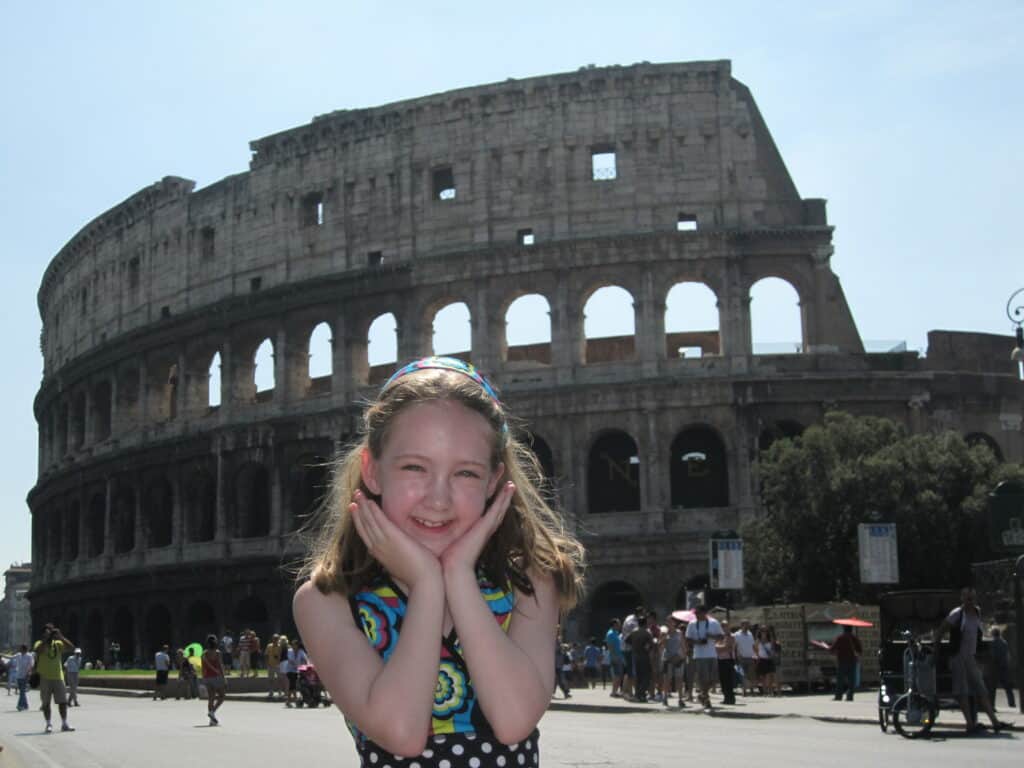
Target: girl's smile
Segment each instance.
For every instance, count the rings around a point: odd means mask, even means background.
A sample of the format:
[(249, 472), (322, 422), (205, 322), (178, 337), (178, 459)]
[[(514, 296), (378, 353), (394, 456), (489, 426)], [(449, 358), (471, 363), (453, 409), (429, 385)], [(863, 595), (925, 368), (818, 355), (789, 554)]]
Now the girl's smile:
[(374, 458), (367, 450), (362, 457), (363, 480), (368, 489), (381, 497), (381, 509), (392, 523), (438, 556), (479, 519), (504, 472), (503, 464), (493, 468), (494, 429), (483, 416), (454, 401), (440, 400), (424, 402), (409, 406), (396, 417), (390, 426), (380, 457)]

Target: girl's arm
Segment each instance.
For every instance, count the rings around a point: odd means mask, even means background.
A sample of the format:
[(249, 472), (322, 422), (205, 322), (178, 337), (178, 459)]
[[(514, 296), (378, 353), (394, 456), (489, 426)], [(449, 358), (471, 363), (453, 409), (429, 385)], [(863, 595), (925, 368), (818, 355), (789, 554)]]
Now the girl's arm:
[(358, 729), (383, 748), (399, 756), (414, 757), (422, 753), (429, 733), (434, 691), (437, 681), (444, 598), (443, 585), (439, 579), (434, 586), (423, 584), (412, 588), (398, 643), (386, 665), (354, 621), (347, 599), (335, 592), (324, 596), (309, 581), (299, 588), (293, 602), (294, 616), (302, 638), (317, 662), (317, 671), (335, 704)]
[(508, 744), (519, 742), (531, 733), (548, 707), (554, 684), (554, 670), (551, 661), (551, 650), (558, 620), (558, 596), (551, 576), (534, 573), (529, 574), (535, 595), (516, 594), (515, 608), (508, 634), (503, 631), (480, 593), (475, 573), (467, 568), (455, 572), (445, 569), (445, 583), (448, 605), (479, 702), (499, 741)]

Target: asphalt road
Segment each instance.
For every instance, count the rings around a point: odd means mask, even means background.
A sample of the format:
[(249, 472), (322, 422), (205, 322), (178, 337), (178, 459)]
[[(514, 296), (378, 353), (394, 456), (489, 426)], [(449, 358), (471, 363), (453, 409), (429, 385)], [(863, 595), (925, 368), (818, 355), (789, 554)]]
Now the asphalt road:
[[(950, 714), (933, 740), (910, 742), (890, 732), (884, 735), (869, 719), (873, 706), (869, 696), (851, 706), (864, 715), (843, 720), (853, 709), (821, 699), (756, 701), (718, 715), (664, 711), (661, 707), (608, 709), (608, 697), (590, 691), (572, 698), (573, 709), (549, 710), (540, 724), (543, 766), (657, 768), (687, 764), (699, 753), (708, 765), (768, 768), (871, 766), (1022, 766), (1022, 731), (965, 738), (956, 717)], [(336, 709), (285, 709), (281, 704), (257, 700), (228, 701), (221, 710), (221, 727), (207, 725), (204, 703), (169, 700), (154, 702), (148, 698), (82, 695), (83, 707), (70, 710), (75, 733), (45, 735), (40, 711), (15, 712), (15, 698), (0, 696), (0, 766), (15, 768), (67, 766), (77, 768), (181, 768), (194, 765), (214, 765), (220, 768), (272, 766), (286, 768), (300, 764), (354, 768), (358, 763), (350, 737)]]

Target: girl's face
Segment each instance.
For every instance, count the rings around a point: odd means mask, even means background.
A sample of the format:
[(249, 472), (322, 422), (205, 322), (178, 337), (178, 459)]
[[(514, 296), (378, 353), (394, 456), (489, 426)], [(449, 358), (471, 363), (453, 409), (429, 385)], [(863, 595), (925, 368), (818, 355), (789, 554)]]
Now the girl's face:
[(368, 489), (381, 497), (381, 507), (388, 519), (408, 535), (438, 556), (473, 525), (484, 512), (487, 499), (493, 494), (504, 472), (504, 465), (491, 469), (493, 429), (483, 416), (456, 402), (443, 400), (419, 403), (406, 408), (393, 420), (380, 457), (375, 460), (367, 449), (362, 456), (363, 480)]

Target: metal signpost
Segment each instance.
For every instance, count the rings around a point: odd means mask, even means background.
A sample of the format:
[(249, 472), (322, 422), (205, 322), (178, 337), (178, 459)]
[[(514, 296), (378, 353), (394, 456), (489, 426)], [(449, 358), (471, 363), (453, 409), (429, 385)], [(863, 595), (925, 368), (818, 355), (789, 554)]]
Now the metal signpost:
[(744, 586), (743, 555), (742, 539), (736, 538), (712, 538), (709, 542), (709, 551), (711, 582), (711, 588), (721, 590), (742, 590)]
[[(1014, 604), (1017, 668), (1017, 688), (1024, 691), (1024, 613), (1024, 597), (1022, 593), (1021, 581), (1024, 577), (1024, 486), (1014, 481), (1007, 481), (999, 484), (988, 496), (988, 525), (990, 546), (994, 551), (1010, 556), (1017, 555), (1014, 571)], [(1024, 695), (1020, 695), (1020, 711), (1024, 714)]]

